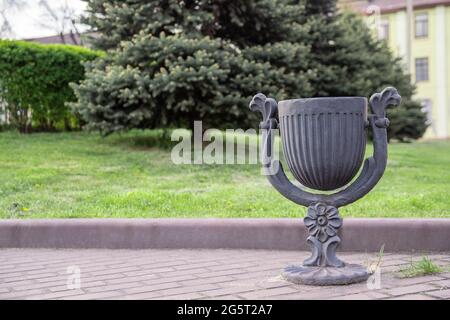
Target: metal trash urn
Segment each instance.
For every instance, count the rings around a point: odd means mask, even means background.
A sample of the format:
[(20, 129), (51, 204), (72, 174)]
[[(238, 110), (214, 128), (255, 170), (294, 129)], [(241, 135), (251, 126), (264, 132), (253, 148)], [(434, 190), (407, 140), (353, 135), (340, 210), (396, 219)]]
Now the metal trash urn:
[[(262, 163), (264, 171), (273, 187), (288, 199), (307, 208), (304, 223), (309, 233), (307, 240), (312, 252), (311, 256), (298, 266), (287, 266), (283, 272), (284, 278), (293, 283), (315, 285), (334, 285), (347, 284), (365, 281), (369, 276), (367, 269), (360, 265), (347, 264), (336, 257), (336, 250), (341, 241), (338, 235), (338, 231), (343, 221), (339, 215), (338, 208), (351, 203), (366, 195), (377, 183), (383, 175), (387, 161), (387, 129), (389, 122), (384, 111), (388, 105), (399, 105), (401, 98), (396, 89), (389, 87), (371, 96), (369, 103), (372, 113), (367, 115), (368, 100), (364, 97), (334, 97), (295, 99), (277, 102), (260, 93), (255, 95), (250, 103), (250, 110), (261, 112), (263, 119), (259, 126), (262, 131)], [(286, 176), (280, 162), (273, 157), (273, 138), (277, 129), (279, 129), (285, 159), (291, 173), (300, 184), (310, 189), (322, 191), (334, 191), (334, 193), (314, 193), (293, 184)], [(360, 175), (353, 180), (360, 169), (364, 159), (368, 126), (373, 131), (373, 156), (365, 160)]]

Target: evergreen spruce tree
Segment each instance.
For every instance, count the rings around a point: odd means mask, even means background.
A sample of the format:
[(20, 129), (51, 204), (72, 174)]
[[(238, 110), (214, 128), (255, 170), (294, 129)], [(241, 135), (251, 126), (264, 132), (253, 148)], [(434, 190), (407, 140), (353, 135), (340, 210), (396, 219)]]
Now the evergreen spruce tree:
[[(191, 126), (194, 120), (203, 120), (204, 127), (254, 127), (258, 121), (256, 115), (248, 111), (248, 101), (257, 91), (281, 99), (297, 97), (357, 95), (367, 96), (387, 85), (396, 86), (407, 102), (415, 91), (400, 64), (383, 43), (375, 40), (360, 18), (352, 14), (338, 14), (334, 0), (163, 0), (145, 1), (123, 0), (88, 0), (88, 15), (84, 20), (99, 33), (92, 41), (96, 47), (107, 51), (106, 57), (88, 65), (85, 82), (73, 86), (79, 101), (71, 105), (77, 112), (81, 113), (91, 129), (99, 130), (104, 134), (132, 128), (152, 128), (164, 126)], [(408, 130), (402, 130), (402, 116), (397, 116), (399, 124), (392, 123), (404, 137), (416, 138), (423, 134), (423, 126), (410, 125)], [(417, 103), (408, 102), (408, 116), (413, 110), (415, 121), (426, 123)]]

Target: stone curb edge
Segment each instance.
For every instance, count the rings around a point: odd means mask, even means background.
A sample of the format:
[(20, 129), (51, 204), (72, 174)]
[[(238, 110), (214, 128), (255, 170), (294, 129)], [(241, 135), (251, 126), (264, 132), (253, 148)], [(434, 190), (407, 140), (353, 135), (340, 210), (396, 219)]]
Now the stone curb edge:
[[(100, 248), (123, 249), (160, 249), (165, 248), (182, 249), (213, 249), (217, 248), (238, 249), (306, 250), (307, 231), (301, 219), (284, 218), (280, 219), (222, 219), (205, 219), (54, 219), (0, 220), (0, 248)], [(400, 251), (450, 251), (450, 219), (416, 219), (346, 218), (340, 235), (342, 242), (338, 251), (365, 251), (370, 252), (379, 251), (382, 245), (385, 244), (385, 251), (391, 252)]]

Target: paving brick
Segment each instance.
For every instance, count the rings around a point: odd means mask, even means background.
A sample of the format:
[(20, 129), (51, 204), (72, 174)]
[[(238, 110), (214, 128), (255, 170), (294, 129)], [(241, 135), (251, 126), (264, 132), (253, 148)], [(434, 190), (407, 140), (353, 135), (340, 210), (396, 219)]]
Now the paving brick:
[(169, 260), (165, 261), (150, 261), (152, 262), (145, 261), (141, 261), (137, 264), (135, 265), (144, 267), (154, 269), (163, 268), (174, 268), (174, 267), (187, 264), (187, 262), (182, 260), (176, 259), (172, 260), (174, 261)]
[(185, 270), (203, 268), (207, 268), (210, 270), (215, 270), (212, 268), (217, 267), (222, 267), (224, 266), (215, 261), (204, 261), (206, 262), (188, 263), (187, 263), (183, 265), (178, 265), (174, 267), (176, 271), (177, 270)]
[[(93, 266), (85, 267), (87, 266), (80, 266), (76, 264), (72, 265), (75, 266), (79, 268), (81, 273), (85, 273), (83, 274), (90, 273), (94, 273), (94, 272), (98, 274), (111, 269), (103, 265)], [(60, 273), (62, 274), (67, 274), (67, 267), (70, 265), (67, 265), (64, 269), (64, 271)]]
[(75, 289), (71, 290), (61, 291), (48, 293), (37, 295), (35, 295), (29, 296), (24, 299), (28, 300), (56, 300), (61, 299), (65, 297), (71, 296), (80, 295), (84, 294), (84, 291), (80, 289)]
[(3, 279), (4, 282), (13, 282), (25, 280), (41, 279), (55, 277), (59, 275), (56, 273), (45, 273), (28, 276), (24, 273), (19, 273), (21, 274), (13, 277), (8, 277)]
[(220, 286), (226, 288), (230, 287), (231, 288), (235, 287), (239, 288), (244, 288), (251, 287), (267, 289), (272, 288), (288, 285), (292, 285), (292, 284), (285, 282), (280, 285), (280, 283), (276, 283), (278, 284), (274, 286), (267, 285), (269, 286), (264, 286), (266, 279), (262, 280), (258, 279), (250, 279), (248, 280), (235, 280), (222, 283), (220, 283)]
[[(43, 278), (37, 278), (33, 280), (42, 283), (46, 282), (63, 281), (67, 281), (68, 275), (69, 274), (59, 275), (58, 273), (58, 275), (42, 277)], [(83, 275), (82, 276), (83, 278)]]
[(233, 274), (232, 277), (239, 280), (245, 280), (256, 279), (259, 281), (265, 281), (265, 280), (281, 276), (281, 270), (271, 271), (269, 271), (265, 270), (267, 271), (253, 272), (242, 272), (239, 274)]
[(393, 260), (384, 261), (382, 262), (381, 267), (381, 268), (391, 266), (398, 266), (400, 268), (402, 266), (406, 265), (411, 261), (406, 261), (402, 259), (391, 259)]
[(127, 282), (129, 283), (112, 284), (108, 285), (104, 285), (94, 286), (90, 288), (82, 288), (87, 292), (91, 293), (108, 291), (121, 290), (129, 288), (137, 288), (142, 287), (142, 283), (138, 282)]
[(219, 271), (210, 271), (206, 270), (202, 273), (198, 274), (198, 277), (205, 278), (209, 278), (222, 276), (233, 275), (237, 275), (248, 274), (248, 273), (241, 269), (236, 268), (236, 269), (225, 270)]
[(395, 265), (391, 266), (381, 266), (382, 273), (384, 274), (388, 273), (399, 274), (399, 270), (405, 265)]
[(159, 291), (164, 289), (180, 287), (180, 285), (176, 283), (172, 282), (166, 282), (168, 283), (164, 283), (152, 285), (148, 285), (142, 286), (126, 289), (124, 291), (128, 294), (142, 293), (144, 292)]
[[(169, 277), (172, 276), (191, 275), (199, 276), (204, 275), (208, 276), (212, 272), (205, 268), (200, 268), (198, 269), (178, 270), (171, 271), (167, 272), (160, 273), (157, 275), (161, 275)], [(215, 276), (217, 275), (213, 275), (211, 276)]]
[(279, 277), (272, 277), (274, 278), (269, 278), (262, 281), (257, 281), (256, 283), (259, 287), (268, 289), (269, 288), (275, 288), (285, 286), (290, 284), (288, 281), (284, 280)]
[(263, 264), (256, 266), (244, 268), (245, 271), (252, 273), (252, 272), (256, 272), (267, 271), (280, 274), (281, 272), (286, 265), (281, 263), (276, 263), (278, 264), (267, 264), (263, 265)]
[(142, 270), (125, 272), (123, 273), (127, 276), (146, 276), (157, 277), (158, 272), (159, 273), (163, 273), (168, 272), (175, 271), (175, 269), (170, 267), (150, 268), (150, 267)]
[[(43, 272), (47, 272), (45, 267), (41, 265), (37, 266), (27, 266), (18, 268), (14, 268), (14, 271), (15, 273), (20, 272), (25, 273), (23, 272), (37, 270), (42, 270)], [(0, 274), (7, 274), (11, 273), (7, 270), (2, 270), (1, 272), (0, 270)]]
[(373, 291), (368, 291), (370, 292), (359, 293), (341, 296), (330, 298), (332, 300), (368, 300), (381, 299), (389, 297), (388, 295), (379, 292)]
[(219, 271), (240, 268), (255, 267), (256, 262), (240, 262), (236, 263), (228, 264), (230, 263), (224, 263), (219, 265), (213, 266), (208, 267), (209, 270), (214, 271)]
[(298, 292), (299, 291), (292, 287), (281, 287), (283, 288), (278, 288), (259, 290), (246, 293), (239, 294), (239, 296), (244, 298), (247, 299), (257, 299), (272, 298), (276, 299), (276, 296), (279, 296)]
[(450, 299), (450, 289), (446, 289), (442, 290), (439, 290), (427, 292), (425, 293), (428, 295), (442, 299)]
[(198, 293), (194, 292), (195, 293), (191, 293), (176, 295), (167, 296), (159, 297), (152, 298), (152, 299), (165, 300), (196, 300), (204, 298), (204, 296)]
[(125, 267), (123, 268), (118, 268), (116, 269), (112, 268), (108, 270), (103, 270), (90, 273), (94, 276), (97, 276), (111, 274), (121, 273), (129, 271), (135, 271), (140, 269), (137, 267)]
[(34, 289), (32, 290), (15, 292), (1, 293), (0, 294), (0, 298), (1, 300), (12, 299), (21, 299), (25, 297), (35, 295), (40, 294), (44, 292), (44, 290), (40, 289)]
[[(17, 280), (25, 280), (23, 279), (30, 280), (39, 279), (50, 278), (54, 277), (59, 276), (59, 274), (54, 272), (52, 273), (42, 273), (30, 275), (26, 274), (23, 274), (21, 277), (11, 278), (6, 281), (9, 282)], [(66, 277), (68, 276), (66, 275), (65, 275)]]
[(329, 293), (330, 292), (324, 291), (319, 294), (315, 294), (311, 292), (307, 291), (299, 291), (301, 292), (297, 292), (288, 294), (283, 294), (267, 298), (265, 299), (284, 300), (326, 300), (331, 298), (335, 296), (329, 294)]
[(60, 281), (56, 281), (54, 282), (48, 282), (44, 283), (34, 282), (29, 282), (28, 284), (16, 286), (11, 286), (10, 289), (14, 291), (23, 291), (37, 289), (42, 289), (49, 288), (55, 286), (62, 286), (66, 287), (66, 282)]
[(6, 259), (2, 254), (3, 259), (0, 265), (2, 268), (2, 270), (5, 266), (7, 270), (8, 269), (12, 266), (17, 266), (24, 263), (33, 263), (33, 259), (15, 259), (17, 260), (10, 259)]
[[(440, 273), (439, 276), (444, 277), (442, 278), (450, 279), (450, 272), (442, 272), (444, 273)], [(450, 270), (450, 266), (446, 269)]]
[(120, 291), (106, 291), (108, 292), (103, 292), (91, 293), (79, 295), (70, 296), (62, 297), (61, 300), (99, 300), (107, 298), (113, 298), (115, 297), (118, 298), (124, 294)]
[[(86, 275), (82, 274), (81, 279), (81, 281), (85, 283), (89, 282), (100, 281), (107, 281), (115, 279), (122, 279), (126, 277), (124, 274), (120, 273), (109, 273), (111, 274), (99, 275), (94, 276), (92, 275)], [(66, 278), (67, 280), (67, 275)]]
[[(87, 282), (81, 281), (80, 285), (82, 286), (79, 288), (84, 290), (84, 289), (101, 286), (105, 286), (105, 282), (103, 281), (99, 281)], [(67, 284), (63, 284), (65, 285), (55, 286), (53, 286), (47, 289), (52, 292), (57, 292), (61, 291), (72, 290), (67, 288)]]
[(225, 296), (214, 297), (200, 298), (198, 299), (205, 300), (240, 300), (243, 298), (240, 298), (234, 295), (223, 295)]
[(436, 286), (437, 288), (442, 289), (450, 289), (450, 279), (445, 279), (445, 278), (440, 280), (429, 282), (429, 283)]
[(61, 268), (65, 269), (67, 266), (72, 265), (76, 265), (81, 268), (89, 269), (90, 268), (101, 267), (105, 267), (110, 260), (110, 258), (107, 258), (103, 259), (98, 259), (92, 260), (94, 259), (84, 261), (82, 260), (72, 260), (68, 259), (61, 262), (55, 263), (49, 263), (44, 266), (55, 268)]
[(117, 284), (135, 282), (140, 282), (144, 283), (144, 281), (153, 280), (158, 280), (159, 278), (155, 275), (143, 275), (141, 276), (125, 276), (121, 278), (112, 279), (110, 280), (106, 280), (106, 283), (109, 284)]
[(388, 300), (433, 300), (437, 299), (423, 294), (409, 294), (407, 295), (399, 296), (387, 299)]
[(0, 288), (0, 294), (4, 293), (8, 293), (9, 291), (9, 289), (7, 288)]
[(405, 286), (384, 290), (383, 292), (391, 295), (396, 296), (404, 295), (414, 293), (419, 293), (434, 290), (436, 290), (436, 287), (430, 284), (416, 284), (414, 285)]
[(161, 296), (179, 295), (181, 294), (197, 292), (202, 293), (209, 290), (217, 289), (219, 287), (216, 285), (210, 284), (206, 284), (204, 285), (192, 286), (184, 287), (180, 287), (169, 289), (159, 291), (161, 292)]
[(3, 271), (0, 273), (7, 273), (13, 270), (14, 270), (15, 266), (16, 265), (11, 264), (7, 264), (5, 265), (0, 265), (0, 271)]
[(143, 283), (150, 285), (154, 285), (159, 284), (173, 282), (180, 282), (186, 280), (191, 280), (198, 279), (194, 276), (189, 274), (185, 275), (173, 275), (169, 277), (163, 276), (164, 277), (148, 280), (143, 281)]
[(245, 292), (255, 291), (259, 290), (259, 288), (255, 286), (243, 286), (241, 287), (227, 287), (210, 290), (203, 292), (203, 294), (209, 297), (217, 297), (227, 295), (236, 294), (247, 293)]
[(24, 280), (23, 275), (24, 277), (24, 273), (22, 272), (17, 272), (13, 271), (15, 272), (7, 272), (3, 274), (0, 274), (0, 281), (5, 282), (15, 282), (19, 281)]
[(180, 284), (184, 286), (199, 285), (201, 285), (211, 283), (226, 283), (234, 281), (235, 279), (230, 276), (218, 276), (220, 277), (206, 278), (194, 278), (189, 280), (179, 281)]
[(126, 294), (121, 296), (120, 299), (123, 300), (144, 300), (157, 299), (161, 299), (161, 296), (159, 292), (157, 291), (153, 291), (151, 292), (147, 292), (132, 294)]
[(0, 288), (10, 288), (23, 286), (27, 286), (32, 284), (36, 282), (32, 280), (20, 280), (22, 281), (8, 282), (0, 281)]
[(384, 288), (394, 288), (402, 286), (406, 286), (415, 284), (428, 283), (433, 283), (438, 282), (444, 280), (442, 277), (434, 275), (421, 276), (417, 277), (405, 278), (399, 278), (396, 276), (382, 274), (382, 279), (381, 281)]

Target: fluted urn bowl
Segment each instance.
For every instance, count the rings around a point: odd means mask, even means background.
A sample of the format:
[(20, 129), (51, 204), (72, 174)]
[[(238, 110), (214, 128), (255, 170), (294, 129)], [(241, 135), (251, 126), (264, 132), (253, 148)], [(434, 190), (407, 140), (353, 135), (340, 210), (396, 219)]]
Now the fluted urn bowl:
[(285, 100), (278, 103), (279, 123), (284, 155), (289, 168), (296, 179), (304, 186), (318, 190), (335, 190), (348, 184), (357, 173), (363, 161), (366, 143), (366, 135), (365, 126), (367, 119), (367, 99), (363, 97), (332, 97), (328, 98), (316, 98)]

